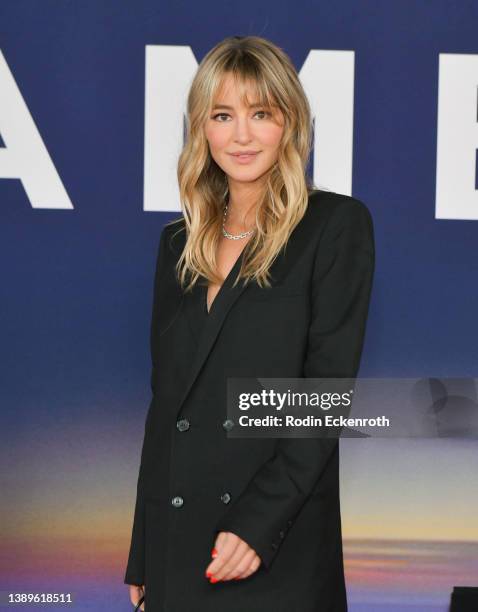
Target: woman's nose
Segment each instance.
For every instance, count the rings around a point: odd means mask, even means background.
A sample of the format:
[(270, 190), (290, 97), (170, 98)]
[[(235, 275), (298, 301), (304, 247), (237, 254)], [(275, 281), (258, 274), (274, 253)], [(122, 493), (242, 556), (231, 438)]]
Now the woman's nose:
[(236, 142), (244, 144), (250, 142), (251, 138), (251, 127), (248, 118), (238, 118), (236, 122), (235, 128), (235, 132), (234, 136)]

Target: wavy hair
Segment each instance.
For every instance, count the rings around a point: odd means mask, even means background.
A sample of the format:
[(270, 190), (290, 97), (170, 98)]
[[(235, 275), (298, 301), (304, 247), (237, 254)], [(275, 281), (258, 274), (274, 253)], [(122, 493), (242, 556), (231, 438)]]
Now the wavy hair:
[(221, 284), (224, 279), (220, 276), (216, 263), (216, 252), (221, 233), (224, 207), (228, 200), (229, 191), (227, 177), (211, 156), (204, 129), (225, 76), (232, 75), (239, 89), (243, 103), (248, 105), (245, 89), (248, 83), (253, 84), (258, 96), (257, 101), (267, 110), (277, 105), (284, 117), (284, 128), (278, 152), (278, 159), (268, 172), (255, 211), (256, 229), (245, 246), (240, 270), (234, 285), (242, 278), (246, 284), (253, 279), (262, 287), (270, 286), (269, 269), (281, 250), (287, 246), (290, 235), (305, 213), (309, 195), (315, 188), (306, 171), (312, 140), (312, 119), (308, 101), (292, 61), (282, 49), (265, 38), (255, 36), (227, 37), (211, 49), (199, 64), (187, 97), (186, 140), (178, 161), (177, 172), (183, 217), (167, 224), (185, 220), (186, 244), (176, 266), (177, 277), (184, 291), (190, 290), (201, 276), (213, 283)]

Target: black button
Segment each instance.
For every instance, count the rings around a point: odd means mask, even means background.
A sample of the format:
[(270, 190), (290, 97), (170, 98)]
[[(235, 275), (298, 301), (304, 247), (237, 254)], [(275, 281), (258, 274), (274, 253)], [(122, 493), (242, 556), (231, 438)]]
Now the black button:
[(287, 523), (288, 526), (290, 526), (294, 523), (293, 522), (292, 520), (288, 520)]
[(231, 495), (227, 492), (225, 492), (225, 493), (221, 495), (221, 500), (224, 504), (228, 504), (229, 503), (231, 499)]
[(285, 536), (285, 535), (284, 531), (281, 531), (279, 532), (279, 536), (282, 540)]
[(180, 496), (176, 496), (172, 498), (171, 502), (174, 507), (178, 508), (182, 506), (184, 502), (183, 498)]
[(271, 546), (273, 550), (277, 550), (278, 546), (276, 543), (272, 543)]
[(176, 424), (178, 430), (182, 432), (188, 430), (190, 426), (188, 419), (180, 419), (182, 420), (178, 420)]
[(222, 425), (223, 427), (226, 431), (230, 431), (234, 426), (234, 421), (230, 420), (232, 419), (228, 419), (224, 421)]

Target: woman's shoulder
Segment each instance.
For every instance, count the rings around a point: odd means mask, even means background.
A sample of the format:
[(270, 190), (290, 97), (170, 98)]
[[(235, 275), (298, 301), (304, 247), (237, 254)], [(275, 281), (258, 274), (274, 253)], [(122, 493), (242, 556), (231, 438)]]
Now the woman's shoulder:
[(363, 215), (371, 217), (370, 211), (367, 205), (361, 200), (355, 197), (320, 188), (309, 191), (308, 206), (308, 213), (312, 216), (314, 215), (323, 218), (328, 218), (331, 216), (336, 216), (340, 217), (346, 215)]
[(184, 216), (181, 216), (168, 222), (164, 226), (161, 235), (161, 242), (165, 241), (165, 246), (171, 251), (179, 253), (184, 245), (186, 233), (186, 228)]
[(182, 215), (168, 222), (164, 226), (163, 231), (170, 235), (176, 232), (185, 230), (185, 220), (183, 215)]
[(335, 242), (339, 236), (344, 241), (357, 241), (365, 245), (370, 251), (374, 252), (374, 226), (372, 216), (367, 205), (360, 199), (331, 191), (317, 190), (310, 194), (308, 210), (309, 218), (307, 224), (317, 229), (314, 233), (317, 239), (317, 244), (327, 244), (331, 241)]

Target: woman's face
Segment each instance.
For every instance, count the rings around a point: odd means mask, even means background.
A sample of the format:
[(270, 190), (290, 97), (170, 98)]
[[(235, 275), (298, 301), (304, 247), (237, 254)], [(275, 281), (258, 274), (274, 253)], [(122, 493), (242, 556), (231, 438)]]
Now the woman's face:
[[(283, 113), (275, 106), (272, 113), (262, 106), (253, 106), (257, 101), (254, 96), (254, 88), (250, 85), (247, 90), (247, 98), (251, 103), (250, 107), (244, 106), (241, 102), (237, 88), (231, 75), (227, 75), (223, 83), (223, 87), (213, 105), (212, 111), (205, 128), (205, 134), (208, 141), (211, 155), (218, 165), (228, 176), (229, 182), (233, 181), (250, 183), (258, 180), (273, 166), (277, 159), (279, 147), (284, 128)], [(237, 154), (251, 152), (248, 156)]]

